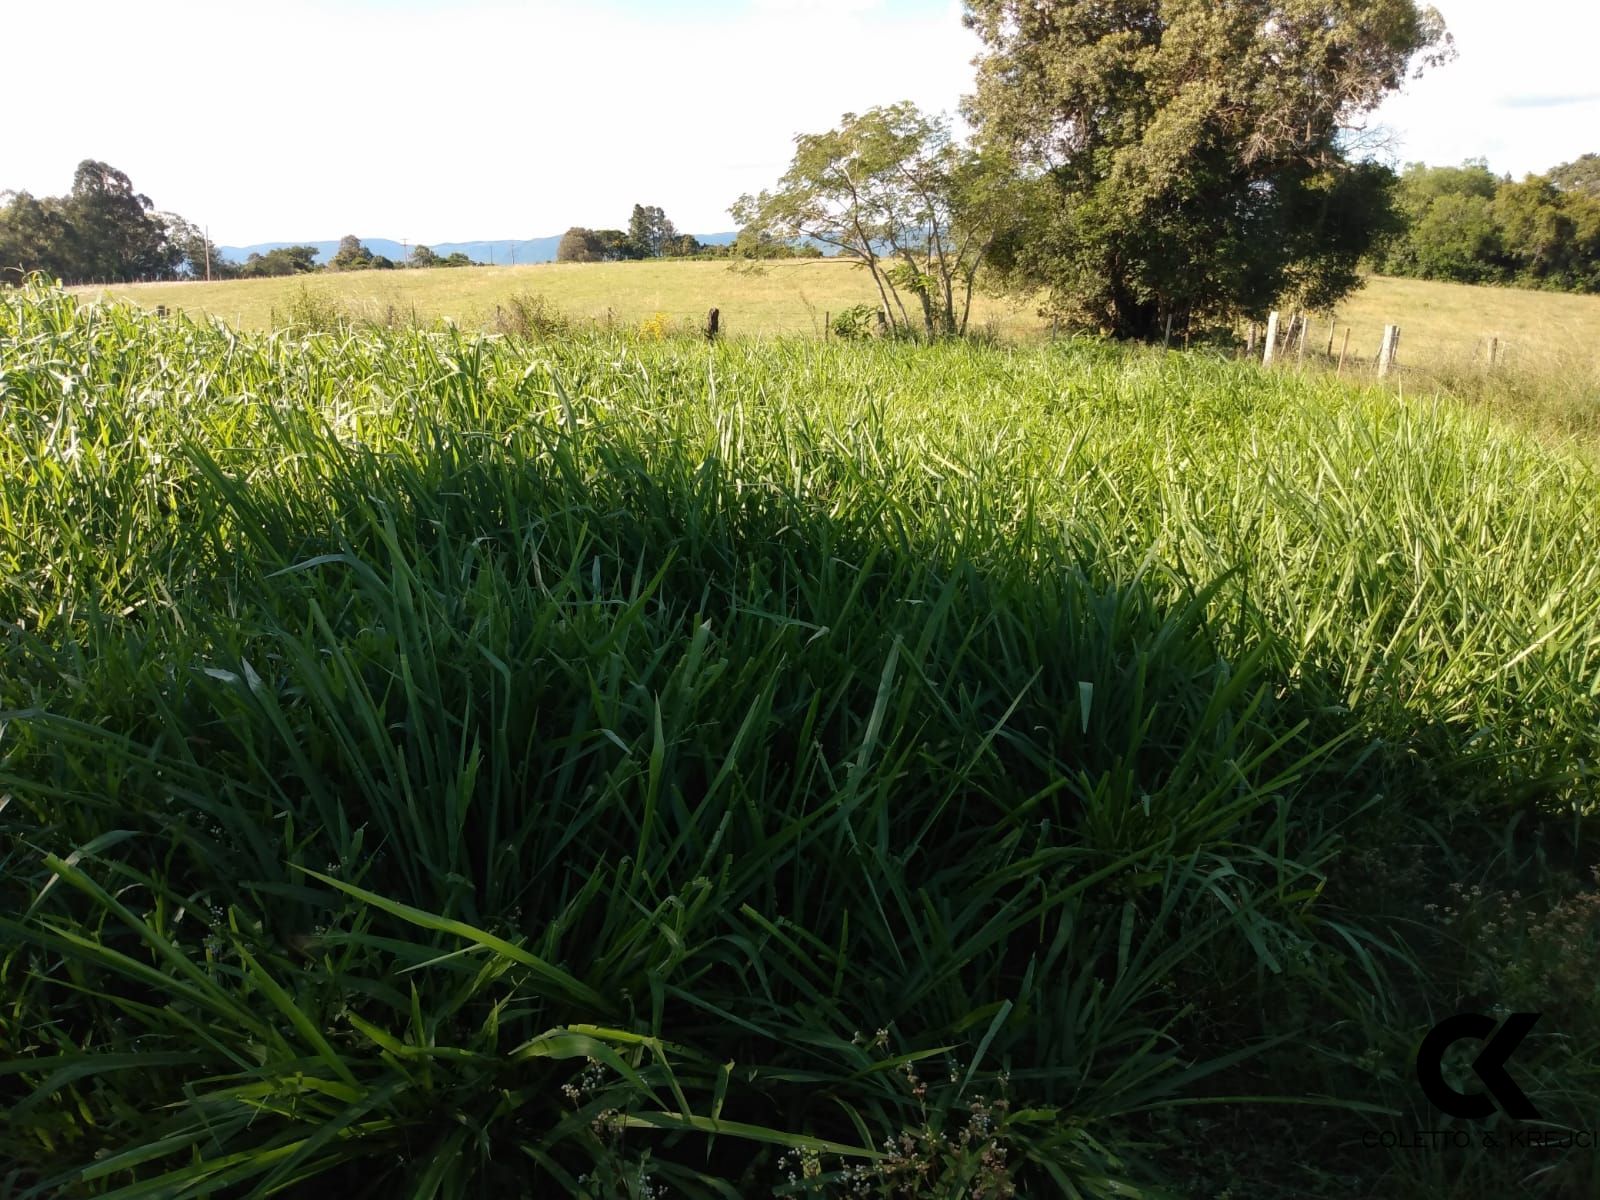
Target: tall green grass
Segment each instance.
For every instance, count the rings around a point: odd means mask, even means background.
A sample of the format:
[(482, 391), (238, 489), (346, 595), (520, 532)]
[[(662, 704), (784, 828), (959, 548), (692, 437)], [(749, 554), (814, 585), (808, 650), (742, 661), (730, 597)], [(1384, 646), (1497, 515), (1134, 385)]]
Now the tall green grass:
[[(250, 335), (27, 291), (0, 299), (0, 885), (6, 896), (0, 1018), (1, 1186), (25, 1195), (1009, 1195), (1160, 1195), (1199, 1113), (1313, 1112), (1333, 1142), (1411, 1104), (1405, 1053), (1447, 995), (1415, 906), (1430, 885), (1385, 876), (1419, 860), (1445, 872), (1507, 827), (1502, 875), (1533, 853), (1552, 879), (1574, 866), (1546, 832), (1587, 827), (1600, 731), (1600, 565), (1589, 544), (1600, 510), (1593, 471), (1464, 413), (1191, 359), (1072, 344), (1046, 349), (508, 339), (413, 331)], [(1556, 1119), (1580, 1121), (1591, 1094), (1569, 1079), (1588, 1042), (1551, 1036), (1529, 1088)], [(1329, 1186), (1405, 1167), (1351, 1155)]]

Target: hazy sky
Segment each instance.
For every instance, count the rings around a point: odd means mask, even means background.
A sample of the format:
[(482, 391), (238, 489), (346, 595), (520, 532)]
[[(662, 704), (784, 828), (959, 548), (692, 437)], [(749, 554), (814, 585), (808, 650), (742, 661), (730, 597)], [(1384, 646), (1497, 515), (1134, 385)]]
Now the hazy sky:
[[(686, 4), (515, 0), (0, 0), (8, 114), (0, 142), (0, 187), (63, 193), (80, 158), (97, 157), (125, 170), (158, 205), (206, 225), (218, 243), (333, 238), (347, 232), (428, 242), (548, 235), (574, 224), (624, 226), (633, 202), (660, 204), (681, 229), (708, 232), (732, 227), (726, 208), (736, 195), (771, 183), (787, 163), (794, 133), (828, 129), (842, 113), (904, 98), (951, 112), (970, 85), (976, 41), (961, 27), (959, 0), (694, 0)], [(1593, 66), (1600, 21), (1596, 0), (1436, 0), (1456, 38), (1460, 58), (1390, 101), (1379, 115), (1395, 136), (1394, 159), (1447, 163), (1482, 155), (1496, 171), (1537, 171), (1600, 147), (1600, 73)]]

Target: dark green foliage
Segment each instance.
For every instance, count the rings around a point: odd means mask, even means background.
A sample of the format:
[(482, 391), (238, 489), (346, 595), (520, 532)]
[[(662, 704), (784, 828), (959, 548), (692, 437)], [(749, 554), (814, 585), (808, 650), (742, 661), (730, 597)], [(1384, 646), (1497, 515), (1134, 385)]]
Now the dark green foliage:
[(855, 340), (871, 336), (877, 329), (879, 309), (869, 304), (857, 304), (833, 315), (831, 329), (832, 335), (845, 340)]
[(1600, 198), (1577, 189), (1563, 190), (1544, 178), (1530, 177), (1520, 183), (1505, 184), (1495, 196), (1494, 213), (1510, 265), (1518, 281), (1562, 290), (1600, 292)]
[(1389, 241), (1375, 260), (1383, 273), (1471, 283), (1500, 283), (1574, 291), (1600, 291), (1600, 197), (1589, 189), (1592, 155), (1539, 176), (1531, 175), (1519, 183), (1494, 176), (1483, 160), (1472, 160), (1455, 169), (1410, 164), (1399, 181), (1399, 202), (1405, 216), (1405, 229)]
[(264, 254), (251, 253), (240, 269), (240, 274), (246, 277), (267, 276), (282, 276), (312, 273), (319, 269), (316, 259), (317, 251), (314, 246), (300, 245), (276, 248)]
[(556, 262), (582, 262), (601, 261), (602, 250), (593, 230), (580, 227), (572, 227), (563, 234), (558, 244)]
[(71, 281), (78, 277), (74, 241), (76, 234), (63, 210), (61, 201), (49, 198), (41, 200), (26, 192), (8, 194), (9, 200), (0, 211), (0, 284), (19, 285), (28, 271), (37, 271), (56, 279)]
[(630, 245), (637, 250), (641, 257), (660, 257), (669, 251), (667, 247), (677, 245), (678, 234), (675, 227), (659, 206), (644, 206), (635, 204), (631, 215), (627, 238)]
[(1444, 34), (1436, 13), (1406, 0), (1252, 0), (1223, 6), (1186, 0), (1078, 0), (1042, 5), (1013, 0), (967, 0), (968, 21), (987, 45), (971, 112), (989, 143), (1015, 158), (1024, 194), (1011, 235), (996, 242), (995, 264), (1021, 289), (1048, 288), (1057, 310), (1117, 337), (1153, 340), (1173, 315), (1201, 324), (1262, 315), (1283, 297), (1322, 307), (1357, 285), (1356, 264), (1390, 227), (1386, 172), (1345, 159), (1343, 131), (1402, 82), (1412, 61), (1439, 48)]
[(587, 262), (614, 261), (641, 258), (643, 253), (622, 230), (595, 230), (574, 226), (564, 234), (558, 244), (556, 262)]
[(154, 212), (150, 198), (135, 192), (128, 175), (102, 162), (85, 159), (78, 167), (68, 196), (39, 199), (27, 193), (0, 193), (0, 269), (14, 272), (6, 282), (19, 283), (18, 272), (38, 271), (67, 282), (168, 279), (193, 270), (196, 230), (179, 218)]
[[(1302, 1197), (1325, 1170), (1330, 1194), (1383, 1194), (1390, 1163), (1349, 1149), (1366, 1129), (1412, 1115), (1407, 1056), (1430, 1013), (1491, 960), (1451, 943), (1429, 977), (1408, 970), (1436, 926), (1418, 915), (1436, 870), (1495, 862), (1505, 878), (1530, 826), (1549, 857), (1594, 796), (1600, 569), (1578, 535), (1599, 520), (1593, 472), (1452, 411), (1209, 363), (1070, 344), (1051, 349), (476, 338), (413, 331), (251, 334), (78, 304), (41, 290), (0, 305), (0, 505), (0, 997), (0, 1185), (47, 1195), (627, 1196), (647, 1184), (691, 1197), (812, 1195), (1132, 1197), (1191, 1180), (1197, 1114), (1238, 1122), (1254, 1195)], [(1526, 1085), (1554, 1121), (1587, 1120), (1594, 1099), (1572, 1072), (1592, 1056), (1594, 1023), (1551, 944), (1537, 966), (1566, 983), (1574, 1017), (1540, 1041)], [(1313, 1130), (1266, 1175), (1259, 1104), (1185, 1102), (1236, 1095), (1327, 1102), (1275, 1110)], [(1449, 1190), (1493, 1160), (1453, 1163), (1433, 1194), (1515, 1195), (1508, 1180)]]
[(341, 240), (337, 250), (328, 264), (329, 270), (342, 271), (368, 269), (374, 266), (374, 254), (354, 235), (346, 235)]
[(661, 253), (665, 256), (683, 258), (692, 257), (701, 253), (705, 248), (692, 234), (679, 234), (663, 241)]

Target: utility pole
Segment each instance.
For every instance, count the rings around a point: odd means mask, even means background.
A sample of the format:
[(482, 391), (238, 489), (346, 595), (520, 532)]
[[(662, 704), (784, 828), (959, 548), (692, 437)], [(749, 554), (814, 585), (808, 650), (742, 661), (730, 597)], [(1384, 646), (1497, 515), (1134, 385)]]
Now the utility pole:
[(209, 228), (208, 224), (204, 227), (203, 234), (205, 245), (206, 267), (206, 281), (211, 282), (211, 244), (209, 238)]

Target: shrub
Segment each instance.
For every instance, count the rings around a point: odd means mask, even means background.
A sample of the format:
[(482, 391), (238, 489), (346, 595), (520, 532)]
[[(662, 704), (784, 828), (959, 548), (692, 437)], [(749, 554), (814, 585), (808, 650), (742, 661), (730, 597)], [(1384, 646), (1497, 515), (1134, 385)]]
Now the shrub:
[(875, 306), (868, 304), (858, 304), (835, 314), (832, 320), (832, 331), (835, 337), (845, 340), (857, 340), (871, 337), (877, 332), (878, 324), (877, 320), (878, 310)]
[(492, 332), (517, 338), (538, 340), (569, 335), (573, 328), (573, 321), (542, 295), (524, 292), (512, 295), (497, 305), (490, 326)]
[(281, 327), (293, 332), (337, 332), (345, 330), (352, 324), (352, 316), (338, 298), (328, 291), (301, 284), (291, 301)]
[(674, 332), (674, 323), (670, 314), (658, 311), (643, 321), (639, 327), (639, 332), (641, 336), (649, 340), (660, 341), (664, 340)]

